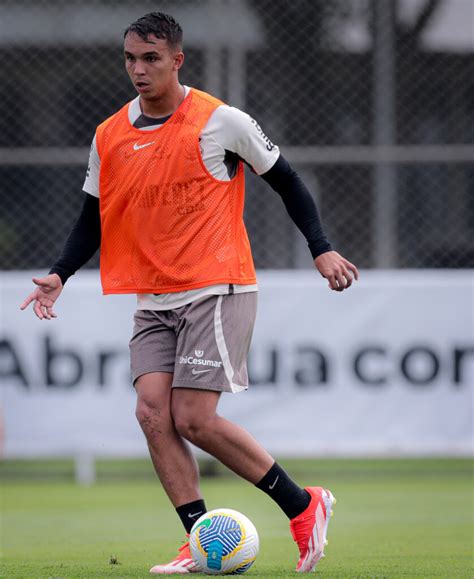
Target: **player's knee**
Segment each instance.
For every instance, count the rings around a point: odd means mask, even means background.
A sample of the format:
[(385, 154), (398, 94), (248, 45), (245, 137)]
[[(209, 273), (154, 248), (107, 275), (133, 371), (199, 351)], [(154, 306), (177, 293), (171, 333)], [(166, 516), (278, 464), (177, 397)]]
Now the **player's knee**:
[(201, 446), (201, 442), (205, 440), (209, 433), (210, 425), (206, 419), (198, 415), (186, 414), (182, 414), (178, 412), (173, 416), (176, 429), (181, 436), (197, 446)]
[(172, 422), (169, 411), (165, 411), (157, 405), (149, 402), (145, 399), (138, 399), (135, 415), (143, 431), (147, 438), (162, 434), (171, 428)]
[(138, 421), (141, 426), (145, 425), (152, 420), (152, 416), (155, 410), (142, 401), (138, 400), (136, 408), (135, 415)]

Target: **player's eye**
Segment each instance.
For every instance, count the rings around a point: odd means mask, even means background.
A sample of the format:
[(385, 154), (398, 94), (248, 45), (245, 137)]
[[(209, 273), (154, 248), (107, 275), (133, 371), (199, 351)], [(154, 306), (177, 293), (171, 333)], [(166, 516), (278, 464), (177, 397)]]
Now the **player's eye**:
[(156, 62), (158, 59), (158, 57), (153, 55), (150, 55), (145, 58), (146, 62)]
[(125, 57), (126, 61), (130, 62), (134, 62), (135, 60), (135, 58), (130, 54), (126, 54)]

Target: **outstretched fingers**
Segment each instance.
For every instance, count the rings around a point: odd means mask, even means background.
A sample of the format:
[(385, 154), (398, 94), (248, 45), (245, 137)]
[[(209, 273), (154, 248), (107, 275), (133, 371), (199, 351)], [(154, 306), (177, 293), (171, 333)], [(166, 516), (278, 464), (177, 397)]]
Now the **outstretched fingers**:
[(50, 320), (57, 317), (56, 313), (53, 310), (54, 303), (62, 291), (62, 282), (57, 274), (52, 274), (42, 278), (33, 277), (32, 280), (37, 287), (24, 301), (19, 308), (22, 310), (26, 309), (30, 303), (34, 302), (33, 309), (35, 315), (41, 320), (45, 319)]
[(53, 302), (49, 299), (43, 297), (39, 297), (36, 302), (34, 308), (36, 315), (41, 319), (45, 319), (50, 320), (57, 317), (57, 316), (53, 310)]
[(29, 305), (30, 303), (36, 299), (36, 291), (35, 291), (28, 296), (21, 305), (20, 308), (21, 310), (25, 310)]
[(40, 301), (38, 300), (36, 300), (34, 306), (33, 305), (33, 310), (36, 316), (41, 320), (45, 318), (45, 316), (43, 312), (43, 308)]

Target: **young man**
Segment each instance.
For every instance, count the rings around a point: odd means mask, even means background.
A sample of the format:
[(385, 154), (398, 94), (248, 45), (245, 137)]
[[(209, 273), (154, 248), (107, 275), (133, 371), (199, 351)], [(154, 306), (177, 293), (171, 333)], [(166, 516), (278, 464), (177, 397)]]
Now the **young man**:
[[(142, 17), (128, 27), (123, 38), (126, 69), (139, 95), (97, 128), (84, 187), (86, 195), (83, 209), (56, 263), (46, 277), (32, 279), (38, 287), (22, 304), (22, 310), (34, 301), (34, 313), (42, 320), (57, 317), (52, 308), (67, 279), (101, 247), (101, 278), (104, 293), (137, 293), (138, 303), (133, 336), (130, 343), (132, 375), (137, 394), (136, 415), (146, 437), (154, 467), (188, 534), (194, 522), (207, 510), (200, 491), (198, 466), (185, 441), (190, 441), (269, 495), (290, 519), (290, 530), (301, 554), (296, 571), (311, 572), (323, 554), (329, 518), (334, 501), (331, 492), (319, 487), (300, 488), (261, 446), (246, 431), (215, 413), (221, 393), (245, 390), (248, 385), (246, 362), (256, 311), (257, 286), (251, 252), (243, 221), (244, 187), (243, 160), (281, 195), (289, 214), (306, 237), (317, 269), (335, 291), (343, 291), (359, 276), (356, 267), (330, 248), (322, 230), (317, 210), (306, 187), (251, 117), (203, 92), (181, 85), (177, 75), (184, 61), (181, 27), (171, 16), (156, 12)], [(172, 562), (151, 568), (157, 574), (198, 572), (186, 543)]]

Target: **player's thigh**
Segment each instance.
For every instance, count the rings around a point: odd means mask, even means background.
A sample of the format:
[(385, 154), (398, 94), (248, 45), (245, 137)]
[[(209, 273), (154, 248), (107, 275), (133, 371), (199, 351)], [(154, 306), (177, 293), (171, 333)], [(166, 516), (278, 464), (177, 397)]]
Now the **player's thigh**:
[(135, 313), (133, 335), (130, 341), (130, 354), (132, 378), (137, 394), (137, 417), (141, 423), (153, 414), (161, 413), (161, 416), (170, 416), (170, 399), (176, 353), (176, 334), (173, 328), (169, 326), (166, 313), (147, 310), (140, 310)]
[(158, 373), (173, 374), (175, 365), (177, 341), (176, 332), (169, 322), (166, 312), (147, 310), (139, 310), (135, 312), (133, 334), (129, 344), (132, 381), (135, 386), (141, 376), (152, 373)]
[(177, 339), (175, 370), (173, 388), (188, 388), (221, 392), (238, 392), (248, 387), (247, 359), (256, 315), (257, 301), (257, 292), (210, 296), (189, 304), (180, 314), (181, 318)]

